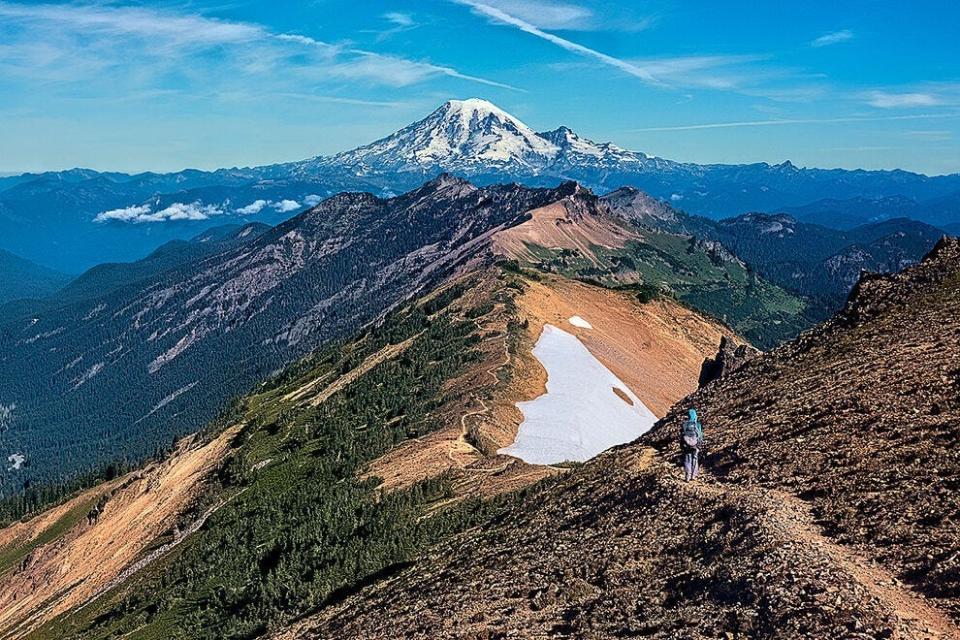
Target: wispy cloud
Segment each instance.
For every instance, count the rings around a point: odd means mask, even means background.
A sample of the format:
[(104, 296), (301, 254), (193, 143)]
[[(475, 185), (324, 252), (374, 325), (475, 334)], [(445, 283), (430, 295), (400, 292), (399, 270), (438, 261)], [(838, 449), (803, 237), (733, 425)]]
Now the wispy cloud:
[(924, 107), (936, 106), (942, 104), (941, 98), (933, 93), (921, 92), (894, 93), (883, 91), (871, 91), (865, 95), (867, 103), (873, 107), (882, 108), (901, 108)]
[(849, 41), (854, 39), (855, 35), (851, 30), (847, 29), (836, 31), (822, 35), (810, 42), (810, 46), (818, 48), (833, 45)]
[(89, 5), (67, 4), (27, 4), (0, 2), (0, 18), (25, 24), (45, 23), (68, 29), (82, 29), (87, 35), (130, 36), (156, 39), (157, 45), (186, 47), (217, 45), (248, 42), (260, 39), (267, 33), (261, 26), (215, 19), (198, 15), (163, 12), (141, 7), (114, 7), (96, 4)]
[(599, 3), (576, 4), (571, 2), (556, 2), (552, 0), (478, 0), (483, 4), (487, 5), (544, 30), (577, 31), (602, 31), (635, 32), (649, 28), (656, 20), (656, 15), (637, 15), (628, 8), (606, 3), (602, 6), (602, 11), (597, 11), (591, 6)]
[(650, 83), (660, 83), (649, 71), (627, 61), (606, 54), (548, 32), (530, 22), (488, 3), (475, 0), (453, 0), (453, 2), (469, 7), (476, 13), (494, 22), (516, 28), (524, 32), (547, 41), (568, 51), (593, 59)]
[(947, 114), (918, 114), (894, 116), (879, 116), (875, 117), (863, 116), (857, 116), (826, 118), (809, 118), (777, 119), (725, 122), (640, 128), (629, 130), (633, 132), (661, 132), (750, 127), (821, 124), (841, 124), (846, 123), (933, 119), (946, 118), (959, 118), (960, 114)]
[[(442, 64), (359, 50), (342, 43), (329, 43), (298, 33), (276, 33), (260, 24), (224, 20), (197, 14), (142, 7), (124, 7), (106, 4), (31, 4), (0, 1), (0, 76), (16, 77), (20, 80), (72, 84), (103, 81), (109, 71), (111, 85), (130, 82), (124, 91), (172, 83), (192, 83), (197, 88), (210, 89), (211, 83), (234, 86), (256, 75), (273, 94), (285, 89), (303, 90), (308, 83), (319, 85), (328, 80), (349, 80), (395, 88), (446, 77), (502, 88), (514, 88)], [(410, 21), (402, 14), (390, 14), (394, 23)]]
[(903, 136), (913, 139), (931, 142), (939, 142), (952, 140), (954, 136), (953, 132), (949, 130), (912, 130), (903, 132)]
[(398, 87), (416, 84), (436, 76), (445, 76), (494, 87), (516, 91), (524, 91), (518, 87), (480, 77), (462, 73), (454, 68), (356, 49), (350, 49), (351, 53), (355, 54), (353, 58), (325, 69), (333, 76), (346, 78), (359, 77), (375, 80), (381, 84)]
[(748, 70), (746, 65), (766, 59), (765, 56), (749, 55), (701, 55), (664, 58), (640, 59), (633, 59), (628, 62), (643, 70), (659, 83), (679, 87), (699, 87), (715, 89), (735, 89), (755, 81), (761, 76), (754, 70)]
[(618, 58), (546, 31), (547, 25), (557, 28), (571, 28), (576, 20), (584, 20), (591, 15), (588, 10), (562, 4), (553, 13), (539, 2), (524, 0), (451, 0), (456, 3), (468, 7), (476, 14), (495, 24), (508, 26), (551, 43), (565, 50), (614, 68), (650, 84), (670, 88), (694, 87), (727, 90), (753, 85), (774, 72), (770, 69), (761, 71), (754, 68), (747, 69), (748, 64), (767, 59), (764, 55), (705, 55), (636, 59)]
[(582, 6), (537, 0), (486, 0), (483, 4), (524, 21), (541, 29), (562, 30), (583, 30), (595, 27), (593, 11)]
[(382, 14), (384, 19), (398, 27), (407, 28), (415, 25), (414, 20), (410, 14), (395, 11)]

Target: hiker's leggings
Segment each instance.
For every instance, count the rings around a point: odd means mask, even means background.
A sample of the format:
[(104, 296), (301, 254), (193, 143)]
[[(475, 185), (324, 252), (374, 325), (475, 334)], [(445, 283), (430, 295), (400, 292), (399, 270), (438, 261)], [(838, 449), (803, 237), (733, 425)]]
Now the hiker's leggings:
[(699, 451), (695, 449), (691, 451), (685, 451), (683, 456), (684, 462), (684, 467), (687, 479), (695, 478), (698, 472), (699, 463), (698, 458)]

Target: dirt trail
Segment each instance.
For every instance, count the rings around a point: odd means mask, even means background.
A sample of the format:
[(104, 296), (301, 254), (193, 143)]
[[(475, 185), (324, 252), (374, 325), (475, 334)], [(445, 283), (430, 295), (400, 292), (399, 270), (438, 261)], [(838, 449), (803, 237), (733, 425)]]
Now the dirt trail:
[(644, 449), (649, 455), (642, 456), (643, 466), (649, 466), (655, 457), (675, 475), (678, 485), (691, 492), (742, 498), (760, 503), (770, 518), (764, 524), (786, 543), (800, 543), (813, 555), (825, 556), (831, 564), (846, 573), (874, 599), (895, 617), (898, 629), (893, 637), (923, 638), (932, 640), (953, 639), (960, 640), (960, 630), (947, 615), (933, 606), (920, 594), (901, 582), (892, 574), (880, 566), (861, 556), (854, 550), (838, 543), (824, 535), (811, 512), (809, 504), (793, 494), (778, 490), (759, 487), (742, 487), (721, 482), (707, 472), (701, 471), (701, 478), (688, 484), (680, 480), (681, 473), (676, 465), (662, 459), (650, 449)]
[[(467, 436), (469, 429), (467, 422), (468, 418), (479, 415), (490, 415), (490, 408), (482, 398), (477, 398), (482, 408), (462, 414), (460, 421), (461, 432), (457, 439), (452, 443), (447, 455), (453, 465), (466, 470), (470, 465), (460, 465), (454, 457), (454, 453), (466, 453), (471, 456), (483, 456), (483, 453), (468, 441)], [(502, 361), (496, 363), (484, 372), (491, 377), (495, 388), (500, 382), (496, 372), (501, 368), (509, 365), (512, 357), (510, 353), (507, 339), (503, 337), (503, 345), (504, 357)], [(480, 318), (474, 320), (478, 331), (484, 331)], [(481, 469), (486, 472), (497, 471), (492, 469)], [(508, 466), (509, 462), (499, 469), (501, 471)]]

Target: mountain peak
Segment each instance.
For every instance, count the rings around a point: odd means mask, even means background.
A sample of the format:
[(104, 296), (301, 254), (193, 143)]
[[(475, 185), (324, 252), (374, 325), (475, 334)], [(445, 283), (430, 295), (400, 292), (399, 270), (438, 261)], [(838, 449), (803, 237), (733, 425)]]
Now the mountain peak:
[(445, 171), (462, 172), (489, 166), (529, 169), (543, 166), (559, 153), (557, 146), (541, 137), (527, 125), (490, 102), (477, 98), (463, 100), (449, 100), (425, 118), (369, 145), (330, 158), (333, 163), (378, 171), (388, 170), (415, 171), (432, 170), (441, 166)]
[(480, 98), (452, 99), (445, 102), (437, 111), (452, 111), (460, 113), (487, 115), (494, 115), (505, 120), (514, 120), (513, 116), (489, 101)]
[(608, 171), (637, 166), (645, 162), (646, 156), (624, 150), (610, 143), (599, 144), (581, 137), (568, 127), (562, 126), (550, 131), (539, 133), (517, 118), (488, 100), (473, 98), (447, 100), (426, 117), (370, 144), (326, 158), (318, 158), (308, 164), (311, 170), (326, 166), (344, 168), (358, 176), (392, 173), (434, 174), (440, 170), (471, 176), (481, 176), (496, 172), (506, 172), (518, 175), (554, 174), (566, 168), (588, 166), (594, 169)]

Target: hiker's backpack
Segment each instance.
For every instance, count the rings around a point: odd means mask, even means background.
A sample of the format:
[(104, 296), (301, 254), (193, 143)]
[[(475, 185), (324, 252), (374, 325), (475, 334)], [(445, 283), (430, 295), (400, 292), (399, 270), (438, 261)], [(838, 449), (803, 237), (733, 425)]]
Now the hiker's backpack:
[(701, 443), (700, 428), (698, 423), (692, 420), (688, 420), (684, 422), (682, 429), (681, 436), (682, 443), (686, 448), (695, 449), (699, 447)]

